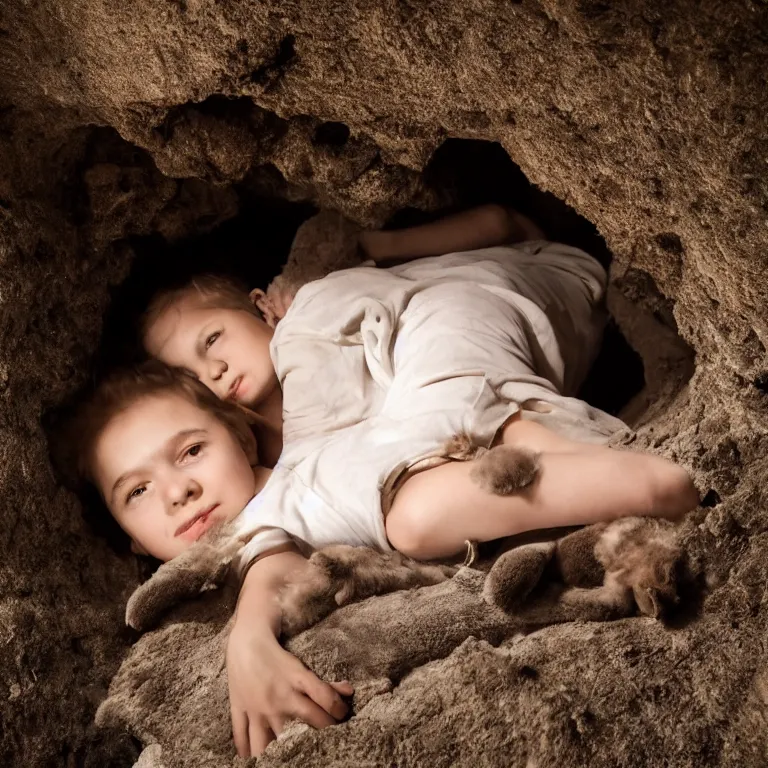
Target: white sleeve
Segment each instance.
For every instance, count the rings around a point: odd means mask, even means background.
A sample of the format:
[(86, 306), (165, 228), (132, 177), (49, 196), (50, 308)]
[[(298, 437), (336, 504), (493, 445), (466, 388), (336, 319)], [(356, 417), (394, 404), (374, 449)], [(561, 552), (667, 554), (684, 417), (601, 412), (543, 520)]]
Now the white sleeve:
[(264, 527), (256, 531), (254, 535), (238, 554), (235, 564), (238, 581), (242, 581), (254, 560), (268, 551), (284, 545), (293, 543), (293, 538), (280, 528), (272, 528)]
[(246, 506), (236, 519), (236, 535), (247, 542), (238, 555), (234, 564), (240, 581), (244, 577), (249, 567), (257, 557), (274, 548), (294, 543), (294, 539), (281, 526), (280, 510), (287, 501), (286, 494), (286, 477), (276, 468), (265, 486)]

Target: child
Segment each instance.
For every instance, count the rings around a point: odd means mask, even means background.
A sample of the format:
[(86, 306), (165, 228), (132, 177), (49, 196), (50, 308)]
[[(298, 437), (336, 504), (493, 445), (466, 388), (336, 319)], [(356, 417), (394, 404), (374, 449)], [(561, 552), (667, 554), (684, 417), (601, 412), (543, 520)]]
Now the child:
[[(257, 464), (257, 445), (243, 412), (231, 403), (219, 399), (195, 378), (153, 360), (137, 369), (124, 371), (105, 381), (78, 415), (78, 474), (95, 485), (112, 515), (131, 539), (133, 551), (168, 561), (185, 550), (215, 524), (231, 521), (265, 485), (271, 472)], [(251, 692), (265, 719), (249, 724), (253, 749), (267, 745), (258, 734), (270, 728), (279, 734), (286, 714), (294, 715), (319, 728), (343, 718), (347, 709), (339, 694), (353, 693), (348, 683), (324, 684), (276, 641), (280, 625), (277, 592), (287, 574), (301, 568), (306, 561), (296, 548), (281, 538), (261, 570), (261, 582), (249, 590), (249, 625), (260, 631), (248, 633), (250, 681), (258, 683)]]
[[(267, 466), (274, 466), (282, 448), (282, 394), (268, 354), (273, 332), (248, 295), (233, 282), (216, 276), (202, 276), (180, 289), (161, 294), (152, 302), (143, 319), (145, 345), (154, 357), (162, 358), (166, 363), (186, 370), (201, 381), (220, 398), (247, 406), (256, 414), (261, 460)], [(166, 325), (173, 326), (173, 333), (166, 333)], [(215, 359), (209, 354), (215, 344)]]
[[(277, 327), (267, 355), (271, 327), (251, 309), (236, 309), (204, 283), (156, 303), (143, 336), (149, 353), (188, 369), (220, 395), (251, 406), (277, 423), (275, 372), (284, 393), (283, 453), (269, 482), (238, 519), (249, 530), (279, 529), (311, 547), (342, 542), (395, 548), (419, 560), (457, 555), (467, 540), (485, 541), (533, 529), (590, 523), (628, 515), (679, 516), (695, 506), (698, 497), (686, 472), (659, 457), (612, 450), (602, 446), (623, 424), (569, 396), (576, 391), (597, 349), (603, 318), (604, 269), (580, 250), (531, 239), (515, 248), (485, 248), (380, 270), (364, 267), (335, 273), (301, 288)], [(272, 583), (272, 551), (262, 530), (249, 543), (239, 613), (230, 644), (230, 689), (236, 743), (241, 754), (259, 753), (291, 712), (264, 701), (255, 678), (254, 639), (264, 635), (253, 612), (263, 602), (264, 585)], [(382, 261), (540, 236), (524, 218), (491, 205), (439, 223), (396, 233), (369, 233), (360, 239), (369, 256)], [(540, 474), (532, 488), (507, 498), (490, 495), (471, 482), (469, 463), (445, 462), (444, 441), (461, 431), (481, 445), (512, 444), (539, 452)]]

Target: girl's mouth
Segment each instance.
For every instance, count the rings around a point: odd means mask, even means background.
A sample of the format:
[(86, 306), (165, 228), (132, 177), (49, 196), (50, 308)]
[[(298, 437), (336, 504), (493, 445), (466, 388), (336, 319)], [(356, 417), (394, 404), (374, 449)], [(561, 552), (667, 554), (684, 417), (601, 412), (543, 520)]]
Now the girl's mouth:
[(230, 388), (228, 395), (228, 399), (233, 400), (237, 400), (242, 385), (243, 379), (242, 375), (235, 379)]
[(175, 536), (191, 541), (196, 541), (210, 528), (214, 521), (212, 514), (219, 504), (215, 504), (196, 515), (181, 525), (176, 531)]

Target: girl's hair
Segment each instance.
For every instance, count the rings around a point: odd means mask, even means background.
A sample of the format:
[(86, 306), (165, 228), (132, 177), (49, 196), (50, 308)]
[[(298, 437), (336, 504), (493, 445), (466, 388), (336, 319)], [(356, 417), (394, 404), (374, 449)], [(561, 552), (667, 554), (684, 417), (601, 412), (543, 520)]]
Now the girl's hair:
[(211, 274), (205, 274), (196, 277), (181, 286), (161, 291), (152, 298), (142, 316), (139, 328), (142, 340), (146, 337), (147, 332), (163, 313), (177, 302), (190, 296), (196, 294), (202, 308), (209, 308), (243, 310), (263, 320), (263, 315), (250, 299), (248, 290), (241, 284), (232, 278)]
[(77, 487), (93, 483), (93, 468), (94, 450), (100, 435), (115, 416), (143, 398), (166, 393), (172, 393), (183, 397), (199, 408), (210, 413), (229, 429), (249, 456), (254, 456), (257, 443), (249, 425), (259, 418), (248, 410), (234, 403), (220, 399), (196, 378), (181, 369), (172, 368), (157, 360), (150, 360), (138, 366), (117, 371), (103, 381), (92, 395), (77, 412), (68, 429), (68, 451), (70, 458), (64, 460), (68, 474)]

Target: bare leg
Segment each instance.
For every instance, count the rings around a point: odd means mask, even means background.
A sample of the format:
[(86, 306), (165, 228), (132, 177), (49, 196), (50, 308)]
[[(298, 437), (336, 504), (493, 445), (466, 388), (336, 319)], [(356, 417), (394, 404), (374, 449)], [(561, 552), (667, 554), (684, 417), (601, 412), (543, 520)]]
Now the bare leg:
[(590, 524), (630, 516), (679, 517), (697, 505), (698, 496), (687, 473), (673, 463), (649, 454), (627, 452), (565, 440), (539, 424), (516, 420), (506, 426), (502, 435), (503, 442), (540, 451), (539, 475), (531, 486), (511, 496), (495, 496), (476, 485), (470, 477), (473, 462), (453, 462), (421, 472), (408, 479), (397, 494), (386, 520), (387, 534), (392, 546), (417, 560), (450, 557), (462, 551), (466, 540), (487, 541), (536, 529)]

